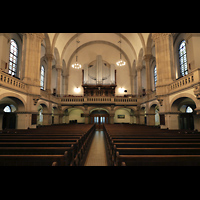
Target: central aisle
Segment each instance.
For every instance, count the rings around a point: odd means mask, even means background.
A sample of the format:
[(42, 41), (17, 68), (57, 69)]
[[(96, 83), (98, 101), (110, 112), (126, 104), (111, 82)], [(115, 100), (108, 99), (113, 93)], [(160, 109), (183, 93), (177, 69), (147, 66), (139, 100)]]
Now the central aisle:
[(85, 166), (107, 166), (107, 161), (105, 145), (104, 134), (104, 132), (100, 130), (96, 130), (94, 134), (95, 134), (90, 147), (87, 158), (86, 159), (84, 167)]

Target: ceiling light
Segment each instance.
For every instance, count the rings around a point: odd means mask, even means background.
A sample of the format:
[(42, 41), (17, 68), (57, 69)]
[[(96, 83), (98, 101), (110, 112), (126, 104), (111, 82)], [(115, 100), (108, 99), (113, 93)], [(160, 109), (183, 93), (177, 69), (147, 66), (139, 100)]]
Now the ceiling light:
[(78, 87), (74, 88), (74, 91), (77, 93), (81, 92), (80, 91), (80, 89), (81, 88)]
[(119, 66), (125, 66), (126, 64), (126, 62), (122, 60), (121, 46), (121, 34), (120, 36), (120, 41), (117, 43), (120, 43), (120, 60), (116, 62), (116, 65)]
[(81, 68), (81, 64), (78, 63), (78, 54), (77, 56), (78, 43), (80, 43), (80, 42), (77, 38), (77, 42), (76, 40), (77, 44), (76, 53), (76, 61), (73, 65), (72, 63), (72, 68), (76, 69), (80, 69)]

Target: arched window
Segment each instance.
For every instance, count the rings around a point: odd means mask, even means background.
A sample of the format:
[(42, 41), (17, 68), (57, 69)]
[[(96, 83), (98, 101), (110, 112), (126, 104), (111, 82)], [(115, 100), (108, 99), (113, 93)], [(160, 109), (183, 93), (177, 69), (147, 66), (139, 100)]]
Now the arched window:
[(157, 69), (155, 65), (154, 70), (154, 85), (156, 89), (157, 79)]
[(6, 106), (3, 111), (8, 113), (12, 112), (11, 107), (10, 106)]
[(187, 106), (186, 111), (186, 113), (193, 113), (193, 109), (189, 106)]
[(42, 90), (44, 90), (44, 84), (45, 74), (45, 70), (44, 66), (41, 66), (41, 76), (40, 85)]
[(180, 69), (180, 73), (183, 77), (184, 76), (188, 74), (187, 59), (186, 43), (186, 41), (184, 40), (180, 43), (179, 48), (179, 59)]
[(9, 74), (17, 76), (16, 75), (17, 70), (18, 54), (18, 46), (15, 40), (11, 39), (10, 44), (10, 48), (9, 63)]

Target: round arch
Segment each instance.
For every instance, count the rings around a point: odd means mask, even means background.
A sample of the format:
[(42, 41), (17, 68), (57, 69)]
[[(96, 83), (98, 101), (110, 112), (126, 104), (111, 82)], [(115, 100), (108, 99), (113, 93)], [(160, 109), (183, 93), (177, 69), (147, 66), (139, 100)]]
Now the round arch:
[[(77, 50), (73, 51), (73, 52), (70, 57), (67, 64), (67, 70), (70, 66), (70, 64), (76, 53), (77, 51), (77, 53), (84, 48), (91, 45), (96, 44), (104, 44), (112, 47), (118, 50), (119, 52), (120, 50), (120, 48), (116, 45), (110, 42), (101, 40), (94, 40), (96, 41), (91, 41), (84, 44), (78, 47)], [(129, 72), (131, 72), (131, 63), (126, 53), (122, 50), (121, 51), (123, 56), (124, 56), (128, 63), (129, 68)]]
[(99, 110), (97, 111), (101, 110), (105, 111), (109, 114), (110, 111), (106, 108), (104, 107), (96, 108), (98, 107), (93, 107), (89, 109), (89, 111), (90, 115), (93, 111)]
[(180, 101), (182, 100), (180, 99), (187, 98), (191, 99), (195, 104), (197, 108), (199, 104), (197, 99), (195, 98), (196, 97), (188, 93), (183, 93), (185, 94), (179, 94), (174, 97), (170, 102), (169, 107), (170, 105), (170, 111), (174, 111), (174, 110), (177, 106), (179, 102)]
[(1, 101), (5, 98), (9, 98), (13, 100), (18, 106), (18, 110), (23, 111), (27, 110), (26, 109), (26, 100), (25, 102), (24, 98), (17, 94), (13, 93), (5, 93), (1, 95), (0, 96), (0, 103), (1, 105)]

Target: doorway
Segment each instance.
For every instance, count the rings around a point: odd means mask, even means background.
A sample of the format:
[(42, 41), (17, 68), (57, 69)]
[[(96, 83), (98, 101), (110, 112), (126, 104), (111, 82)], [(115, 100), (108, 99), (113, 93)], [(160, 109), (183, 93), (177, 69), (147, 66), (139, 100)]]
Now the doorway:
[(194, 130), (194, 123), (193, 114), (187, 113), (181, 113), (180, 116), (180, 129), (190, 130)]
[(102, 110), (97, 110), (93, 111), (90, 115), (90, 123), (92, 124), (96, 124), (96, 129), (102, 130), (103, 128), (103, 124), (105, 124), (109, 123), (109, 115), (106, 111)]
[(2, 128), (3, 130), (6, 129), (15, 129), (16, 127), (16, 114), (14, 113), (4, 113), (3, 118)]

